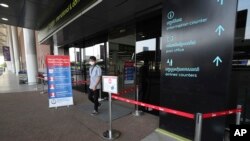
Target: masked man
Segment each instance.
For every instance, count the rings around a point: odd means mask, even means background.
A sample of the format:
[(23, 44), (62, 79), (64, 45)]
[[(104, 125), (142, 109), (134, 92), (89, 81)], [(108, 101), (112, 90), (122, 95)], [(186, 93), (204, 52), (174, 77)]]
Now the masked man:
[(98, 113), (98, 107), (102, 104), (98, 102), (99, 97), (99, 93), (101, 88), (101, 80), (102, 72), (101, 67), (96, 64), (96, 58), (95, 56), (91, 56), (89, 59), (89, 63), (91, 66), (89, 69), (90, 82), (89, 87), (89, 95), (88, 97), (91, 102), (94, 103), (94, 112), (93, 110), (92, 115), (97, 115)]

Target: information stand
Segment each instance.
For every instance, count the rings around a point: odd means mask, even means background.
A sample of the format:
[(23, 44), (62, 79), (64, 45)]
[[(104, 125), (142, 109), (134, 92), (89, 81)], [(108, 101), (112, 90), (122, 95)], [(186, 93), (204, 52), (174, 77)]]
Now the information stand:
[(47, 70), (48, 78), (48, 92), (49, 104), (49, 108), (56, 107), (66, 106), (73, 105), (72, 89), (71, 74), (70, 61), (69, 56), (55, 56), (49, 55), (47, 56), (46, 57)]
[(106, 139), (112, 140), (118, 138), (121, 134), (120, 132), (114, 129), (112, 129), (112, 93), (115, 94), (119, 93), (118, 92), (118, 77), (116, 76), (103, 76), (102, 79), (103, 88), (103, 92), (108, 92), (109, 94), (109, 130), (108, 130), (103, 133), (103, 137)]

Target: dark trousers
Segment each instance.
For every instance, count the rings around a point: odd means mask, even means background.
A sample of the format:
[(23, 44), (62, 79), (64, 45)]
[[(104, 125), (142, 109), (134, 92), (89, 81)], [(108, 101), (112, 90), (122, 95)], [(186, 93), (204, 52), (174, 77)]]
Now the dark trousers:
[(99, 91), (101, 90), (98, 89), (94, 91), (91, 89), (89, 89), (89, 93), (88, 98), (93, 104), (94, 102), (94, 110), (98, 111), (98, 107), (100, 103), (99, 104), (98, 98), (99, 100)]

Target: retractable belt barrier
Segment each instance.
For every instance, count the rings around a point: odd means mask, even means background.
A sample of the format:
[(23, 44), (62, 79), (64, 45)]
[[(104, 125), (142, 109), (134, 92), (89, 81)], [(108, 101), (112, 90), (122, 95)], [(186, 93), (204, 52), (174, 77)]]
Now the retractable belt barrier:
[[(176, 115), (184, 117), (191, 119), (193, 119), (195, 118), (195, 114), (185, 112), (168, 108), (164, 107), (157, 106), (150, 104), (129, 99), (117, 96), (116, 95), (119, 95), (125, 94), (131, 92), (133, 92), (135, 89), (135, 87), (131, 87), (123, 90), (115, 95), (114, 95), (112, 95), (112, 98), (117, 100), (136, 105), (145, 107), (154, 109), (160, 111)], [(233, 109), (224, 111), (216, 112), (206, 113), (202, 115), (202, 118), (205, 119), (213, 118), (217, 117), (230, 115), (240, 113), (238, 112), (242, 112), (242, 108), (235, 108), (237, 109)]]
[[(43, 78), (45, 77), (38, 76), (35, 78), (42, 80), (43, 81), (42, 90), (40, 93), (43, 94), (45, 93), (44, 85), (47, 80), (48, 79)], [(36, 88), (38, 91), (38, 83), (37, 81)]]
[(45, 80), (46, 81), (44, 77), (37, 77), (37, 79)]
[(241, 112), (242, 112), (242, 108), (236, 108), (238, 109), (234, 109), (225, 111), (210, 113), (207, 113), (203, 114), (202, 118), (205, 119), (217, 117), (230, 115), (235, 114)]
[(172, 114), (184, 117), (191, 119), (194, 119), (194, 114), (187, 113), (182, 111), (175, 110), (168, 108), (157, 106), (150, 104), (145, 103), (133, 100), (124, 98), (118, 96), (112, 95), (112, 98), (118, 100), (129, 103), (145, 107), (151, 108), (156, 110), (161, 111)]
[[(136, 88), (134, 87), (129, 87), (131, 88), (127, 88), (122, 90), (118, 93), (116, 93), (116, 95), (120, 95), (129, 93), (130, 92), (135, 92)], [(113, 92), (112, 94), (114, 94)]]
[(77, 85), (80, 84), (87, 84), (89, 82), (87, 81), (74, 81), (71, 83)]
[[(135, 100), (124, 98), (116, 95), (126, 94), (127, 93), (135, 90), (135, 88), (128, 88), (130, 89), (126, 89), (116, 94), (111, 96), (113, 99), (121, 101), (128, 103), (137, 105), (138, 106), (136, 107), (141, 106), (149, 108), (156, 110), (174, 115), (175, 115), (193, 120), (194, 120), (195, 124), (195, 132), (194, 141), (201, 141), (202, 127), (203, 118), (204, 119), (209, 119), (217, 117), (226, 116), (236, 114), (236, 125), (240, 125), (241, 114), (242, 110), (242, 106), (240, 105), (238, 105), (236, 109), (234, 109), (223, 111), (207, 113), (204, 114), (200, 113), (192, 114), (194, 113), (189, 113), (181, 111), (168, 108), (145, 103), (143, 102), (138, 101), (138, 98)], [(138, 96), (138, 85), (137, 87), (137, 98)]]

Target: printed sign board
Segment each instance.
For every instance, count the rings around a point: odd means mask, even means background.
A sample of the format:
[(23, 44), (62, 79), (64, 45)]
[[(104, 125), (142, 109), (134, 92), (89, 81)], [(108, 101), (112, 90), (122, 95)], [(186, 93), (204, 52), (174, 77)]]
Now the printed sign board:
[(124, 64), (124, 84), (133, 84), (134, 82), (134, 78), (135, 80), (134, 75), (135, 71), (134, 62), (132, 61), (126, 61)]
[[(161, 77), (161, 106), (184, 111), (190, 113), (207, 113), (225, 110), (226, 106), (229, 88), (229, 82), (232, 62), (234, 43), (235, 25), (237, 9), (237, 0), (209, 0), (205, 1), (197, 0), (188, 1), (182, 0), (165, 0), (164, 2), (162, 28), (162, 49), (161, 62), (162, 66)], [(194, 121), (180, 117), (162, 113), (160, 116), (160, 128), (164, 129), (193, 140), (194, 134)], [(224, 133), (225, 125), (225, 117), (206, 120), (203, 125), (202, 141), (221, 141)]]
[(47, 56), (46, 57), (47, 70), (48, 84), (48, 90), (49, 106), (50, 108), (55, 107), (66, 106), (73, 105), (72, 89), (71, 74), (70, 61), (69, 56), (55, 56), (49, 55)]
[(118, 77), (116, 76), (102, 76), (103, 91), (104, 92), (112, 93), (117, 94), (118, 92)]

